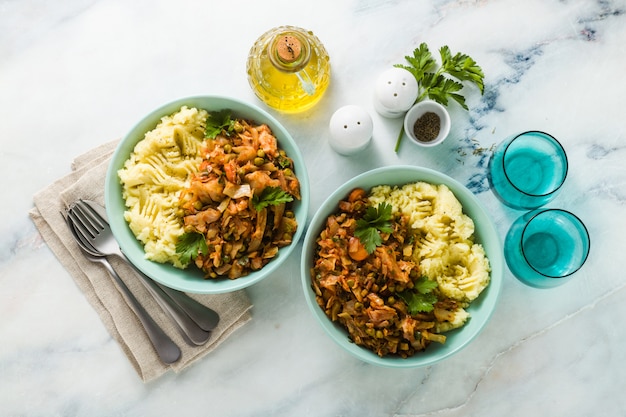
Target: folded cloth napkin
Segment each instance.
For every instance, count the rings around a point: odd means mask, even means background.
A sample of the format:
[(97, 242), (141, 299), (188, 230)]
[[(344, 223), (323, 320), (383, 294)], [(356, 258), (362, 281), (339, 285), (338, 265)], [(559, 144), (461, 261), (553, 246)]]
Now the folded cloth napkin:
[(251, 319), (251, 304), (244, 290), (226, 294), (213, 295), (201, 294), (187, 294), (218, 312), (220, 316), (220, 322), (207, 343), (201, 346), (191, 346), (187, 344), (175, 326), (163, 312), (141, 283), (132, 267), (113, 257), (109, 258), (114, 268), (145, 309), (181, 349), (182, 353), (181, 359), (174, 364), (166, 365), (160, 361), (140, 323), (104, 267), (100, 264), (91, 262), (85, 258), (73, 238), (61, 214), (68, 205), (80, 198), (92, 200), (104, 205), (104, 181), (109, 161), (115, 149), (117, 140), (102, 145), (76, 158), (72, 165), (72, 172), (34, 195), (34, 205), (29, 214), (45, 241), (71, 275), (99, 315), (107, 330), (118, 343), (141, 378), (145, 382), (153, 380), (170, 370), (178, 372), (192, 364), (213, 350), (235, 331)]

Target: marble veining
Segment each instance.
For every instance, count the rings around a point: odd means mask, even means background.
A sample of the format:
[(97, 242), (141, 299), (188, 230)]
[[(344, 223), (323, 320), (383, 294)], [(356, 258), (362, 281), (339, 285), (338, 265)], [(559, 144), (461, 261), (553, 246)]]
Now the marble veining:
[[(4, 202), (0, 209), (0, 416), (128, 416), (145, 415), (442, 417), (556, 415), (581, 416), (620, 416), (626, 414), (626, 399), (621, 392), (626, 384), (626, 330), (618, 318), (626, 316), (626, 279), (618, 260), (624, 256), (626, 187), (624, 110), (626, 57), (626, 3), (622, 0), (427, 0), (369, 0), (300, 2), (235, 2), (75, 0), (54, 4), (39, 0), (0, 0), (0, 171)], [(467, 186), (485, 206), (502, 237), (521, 212), (504, 207), (489, 190), (487, 167), (492, 148), (508, 135), (525, 130), (544, 130), (563, 142), (571, 166), (563, 190), (549, 206), (566, 208), (581, 217), (591, 232), (592, 247), (588, 261), (569, 284), (550, 290), (538, 290), (522, 285), (506, 270), (500, 302), (489, 324), (471, 345), (442, 363), (422, 369), (400, 370), (373, 367), (351, 358), (328, 339), (307, 309), (300, 280), (298, 250), (271, 278), (246, 290), (254, 305), (253, 319), (210, 355), (180, 374), (170, 373), (149, 384), (142, 383), (83, 295), (40, 237), (28, 216), (33, 194), (70, 171), (72, 161), (77, 155), (124, 134), (142, 115), (165, 102), (195, 93), (228, 95), (259, 104), (246, 83), (245, 61), (250, 45), (264, 30), (286, 23), (313, 29), (331, 54), (332, 84), (323, 100), (312, 110), (296, 116), (269, 111), (291, 132), (305, 156), (311, 182), (310, 216), (336, 187), (353, 176), (382, 165), (411, 164), (441, 170)], [(401, 121), (384, 118), (374, 112), (371, 93), (377, 75), (412, 52), (423, 41), (435, 52), (442, 45), (474, 57), (486, 74), (483, 96), (473, 87), (466, 87), (468, 113), (455, 104), (449, 106), (453, 124), (449, 138), (437, 148), (424, 150), (404, 141), (398, 154), (393, 149)], [(328, 144), (328, 122), (335, 109), (347, 104), (360, 104), (373, 116), (374, 133), (371, 145), (356, 157), (338, 156)]]

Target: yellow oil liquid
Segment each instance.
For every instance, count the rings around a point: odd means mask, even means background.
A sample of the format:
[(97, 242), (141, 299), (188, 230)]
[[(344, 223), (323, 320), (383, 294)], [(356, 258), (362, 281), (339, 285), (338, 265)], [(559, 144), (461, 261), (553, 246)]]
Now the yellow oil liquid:
[[(247, 65), (248, 82), (257, 97), (269, 106), (282, 112), (291, 113), (304, 111), (309, 109), (319, 102), (330, 83), (330, 63), (328, 55), (319, 40), (311, 33), (298, 28), (290, 27), (281, 27), (269, 31), (260, 38), (251, 49)], [(271, 59), (273, 41), (277, 37), (284, 36), (285, 33), (296, 34), (304, 42), (308, 42), (307, 46), (310, 51), (307, 62), (300, 68), (286, 70)]]

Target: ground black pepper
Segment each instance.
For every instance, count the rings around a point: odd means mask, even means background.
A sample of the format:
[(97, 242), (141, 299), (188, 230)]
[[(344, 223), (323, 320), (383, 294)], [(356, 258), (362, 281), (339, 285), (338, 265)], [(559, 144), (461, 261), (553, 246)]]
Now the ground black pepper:
[(439, 134), (440, 128), (440, 118), (436, 113), (432, 112), (426, 112), (421, 116), (417, 119), (414, 125), (414, 131), (415, 137), (419, 140), (423, 142), (430, 142), (436, 139)]

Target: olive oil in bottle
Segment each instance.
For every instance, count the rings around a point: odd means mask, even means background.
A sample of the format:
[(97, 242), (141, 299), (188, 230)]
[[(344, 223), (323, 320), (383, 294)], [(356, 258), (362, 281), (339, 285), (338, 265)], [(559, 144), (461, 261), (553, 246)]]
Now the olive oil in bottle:
[(303, 111), (311, 108), (321, 99), (330, 82), (330, 66), (329, 57), (324, 47), (317, 37), (310, 31), (291, 26), (282, 26), (270, 30), (261, 36), (251, 48), (247, 63), (247, 71), (249, 84), (257, 97), (271, 107), (283, 112), (292, 113)]

